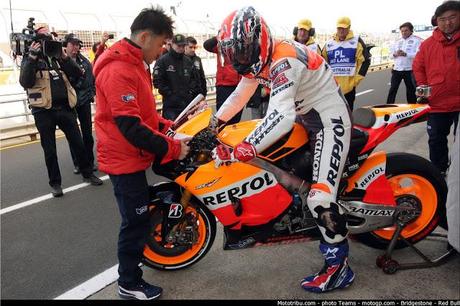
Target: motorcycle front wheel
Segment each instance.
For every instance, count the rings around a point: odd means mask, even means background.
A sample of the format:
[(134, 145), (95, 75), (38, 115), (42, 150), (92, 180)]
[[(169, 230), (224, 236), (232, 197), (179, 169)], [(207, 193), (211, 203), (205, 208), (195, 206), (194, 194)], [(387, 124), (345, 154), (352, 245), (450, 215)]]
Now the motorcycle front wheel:
[(197, 199), (192, 198), (185, 212), (189, 219), (195, 220), (193, 224), (187, 223), (187, 226), (194, 228), (194, 238), (189, 240), (189, 244), (183, 243), (163, 243), (162, 230), (161, 230), (164, 217), (164, 211), (158, 207), (152, 207), (150, 210), (150, 230), (143, 254), (143, 262), (148, 266), (155, 269), (164, 270), (177, 270), (186, 268), (196, 263), (204, 257), (211, 248), (215, 238), (216, 232), (216, 219), (208, 209), (197, 204)]

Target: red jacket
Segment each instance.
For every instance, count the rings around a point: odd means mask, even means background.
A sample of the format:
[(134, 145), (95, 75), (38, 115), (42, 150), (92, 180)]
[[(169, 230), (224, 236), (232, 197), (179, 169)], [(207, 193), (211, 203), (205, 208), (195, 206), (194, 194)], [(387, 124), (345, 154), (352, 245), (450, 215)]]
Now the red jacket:
[[(180, 142), (164, 135), (167, 129), (171, 126), (172, 122), (163, 118), (157, 113), (155, 100), (152, 91), (152, 82), (151, 77), (145, 66), (141, 49), (125, 39), (118, 42), (104, 52), (98, 59), (94, 68), (96, 79), (96, 91), (97, 101), (96, 105), (95, 128), (97, 139), (97, 155), (100, 170), (109, 174), (128, 174), (147, 169), (154, 160), (156, 152), (154, 143), (163, 148), (162, 155), (162, 163), (178, 158), (181, 149)], [(117, 124), (120, 118), (136, 122), (134, 135), (129, 142), (125, 136), (128, 132), (123, 133)], [(146, 147), (154, 148), (149, 152), (131, 143), (145, 143), (148, 138)]]
[(214, 51), (217, 55), (217, 61), (216, 82), (216, 86), (237, 86), (241, 78), (241, 77), (233, 67), (231, 63), (226, 59), (228, 58), (224, 58), (224, 62), (222, 65), (221, 61), (221, 57), (217, 50), (217, 46)]
[(241, 78), (241, 77), (232, 66), (231, 62), (226, 58), (224, 58), (224, 63), (220, 62), (222, 57), (217, 47), (218, 42), (215, 36), (205, 41), (203, 45), (206, 50), (213, 53), (217, 54), (217, 59), (216, 82), (216, 86), (237, 86)]
[(437, 27), (433, 32), (432, 36), (427, 39), (421, 44), (419, 52), (417, 53), (413, 63), (413, 71), (416, 79), (417, 85), (428, 85), (432, 87), (431, 97), (429, 99), (429, 104), (432, 108), (432, 112), (447, 112), (460, 111), (460, 31), (457, 32), (449, 42), (442, 32)]

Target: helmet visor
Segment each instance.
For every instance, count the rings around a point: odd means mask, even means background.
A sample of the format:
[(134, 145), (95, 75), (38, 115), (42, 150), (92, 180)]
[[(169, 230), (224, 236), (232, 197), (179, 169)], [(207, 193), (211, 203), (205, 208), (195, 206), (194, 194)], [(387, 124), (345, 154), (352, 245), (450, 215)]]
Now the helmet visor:
[(233, 39), (228, 39), (228, 40), (221, 42), (221, 51), (223, 55), (227, 57), (232, 64), (235, 69), (240, 74), (244, 75), (251, 72), (251, 68), (254, 64), (258, 62), (259, 51), (258, 45), (252, 41), (236, 41)]

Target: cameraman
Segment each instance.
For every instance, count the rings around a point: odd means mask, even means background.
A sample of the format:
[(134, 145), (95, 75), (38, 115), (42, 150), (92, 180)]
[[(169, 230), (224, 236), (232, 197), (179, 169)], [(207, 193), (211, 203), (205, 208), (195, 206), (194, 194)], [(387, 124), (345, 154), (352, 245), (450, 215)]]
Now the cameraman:
[(95, 185), (101, 185), (102, 181), (94, 176), (87, 158), (73, 109), (77, 100), (75, 91), (70, 84), (68, 76), (77, 79), (81, 76), (82, 72), (76, 63), (70, 59), (62, 48), (57, 49), (58, 44), (52, 41), (52, 37), (46, 27), (42, 27), (36, 30), (36, 38), (29, 47), (28, 53), (23, 57), (20, 74), (20, 83), (27, 92), (29, 104), (39, 133), (49, 177), (49, 184), (52, 189), (52, 196), (57, 197), (62, 196), (61, 177), (57, 157), (55, 131), (57, 126), (63, 131), (73, 150), (76, 154), (77, 160), (83, 176), (83, 181)]
[[(92, 66), (88, 59), (83, 56), (80, 52), (82, 42), (75, 34), (71, 33), (66, 35), (63, 44), (66, 49), (66, 54), (74, 61), (78, 64), (84, 75), (75, 80), (71, 79), (70, 81), (74, 81), (77, 98), (77, 103), (75, 109), (80, 123), (80, 127), (87, 158), (93, 170), (96, 171), (97, 169), (94, 162), (94, 156), (93, 151), (94, 141), (92, 133), (92, 124), (91, 103), (93, 103), (96, 90), (95, 87), (95, 79), (92, 70)], [(73, 174), (80, 174), (78, 163), (75, 152), (71, 149), (71, 153), (74, 166)]]

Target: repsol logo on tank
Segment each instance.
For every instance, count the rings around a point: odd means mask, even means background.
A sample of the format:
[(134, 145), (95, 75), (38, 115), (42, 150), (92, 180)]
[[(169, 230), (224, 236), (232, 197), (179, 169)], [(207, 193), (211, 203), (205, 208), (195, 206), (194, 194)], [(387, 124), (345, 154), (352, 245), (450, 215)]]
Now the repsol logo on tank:
[(365, 189), (369, 183), (371, 183), (374, 179), (376, 177), (380, 175), (378, 174), (383, 174), (385, 173), (385, 169), (382, 167), (380, 167), (375, 169), (363, 179), (360, 183), (360, 187), (363, 189)]
[(334, 136), (334, 143), (332, 149), (330, 160), (330, 168), (327, 177), (327, 181), (333, 186), (335, 186), (337, 180), (339, 168), (341, 160), (341, 154), (343, 151), (344, 145), (342, 139), (345, 133), (345, 130), (341, 116), (337, 119), (330, 119), (334, 126), (333, 128)]
[(249, 195), (253, 192), (269, 186), (274, 184), (275, 182), (268, 172), (263, 175), (254, 178), (249, 181), (243, 183), (243, 184), (210, 196), (203, 197), (203, 201), (205, 205), (218, 205), (230, 202), (234, 197), (239, 198)]
[(316, 139), (314, 149), (313, 170), (312, 177), (314, 181), (318, 181), (319, 171), (321, 160), (321, 156), (323, 148), (323, 141), (324, 139), (323, 130), (320, 130), (316, 135)]
[(262, 124), (258, 126), (249, 138), (248, 140), (251, 144), (255, 145), (259, 144), (262, 139), (284, 118), (284, 116), (279, 114), (279, 112), (275, 109), (274, 111), (270, 113), (266, 119), (264, 120)]
[(400, 113), (396, 114), (396, 119), (400, 120), (411, 116), (419, 112), (417, 109), (412, 109), (414, 110), (407, 111), (403, 113)]

